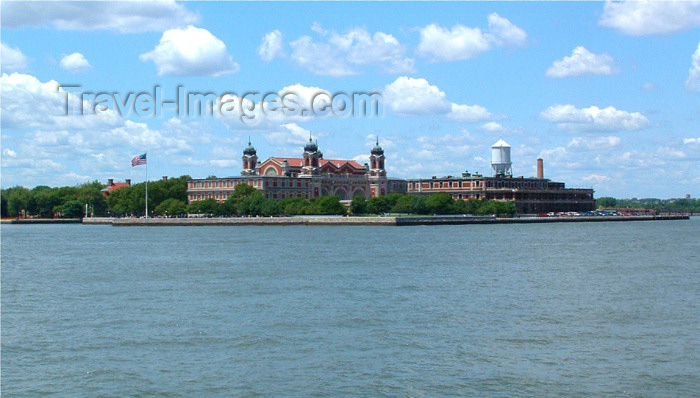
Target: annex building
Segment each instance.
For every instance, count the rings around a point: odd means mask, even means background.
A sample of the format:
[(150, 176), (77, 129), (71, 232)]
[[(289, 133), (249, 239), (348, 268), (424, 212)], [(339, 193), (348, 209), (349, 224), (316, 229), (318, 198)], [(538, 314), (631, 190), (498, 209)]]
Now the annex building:
[(510, 145), (501, 139), (492, 146), (492, 157), (491, 164), (493, 173), (493, 177), (486, 177), (479, 174), (462, 173), (460, 177), (451, 176), (441, 177), (433, 177), (429, 179), (408, 179), (407, 193), (428, 195), (439, 192), (450, 194), (455, 200), (484, 199), (506, 201), (513, 201), (519, 214), (532, 214), (554, 212), (581, 212), (595, 210), (594, 189), (580, 188), (566, 188), (565, 183), (552, 181), (544, 178), (543, 159), (537, 159), (537, 177), (513, 177), (510, 156)]
[(257, 150), (249, 143), (243, 151), (241, 176), (210, 179), (193, 179), (188, 182), (188, 202), (212, 198), (222, 203), (227, 199), (238, 184), (244, 183), (253, 186), (270, 199), (282, 199), (296, 197), (309, 199), (324, 196), (337, 196), (344, 201), (349, 201), (358, 196), (368, 198), (385, 195), (392, 192), (406, 193), (406, 180), (392, 179), (386, 176), (384, 151), (378, 142), (371, 150), (370, 163), (362, 165), (353, 160), (343, 160), (325, 159), (317, 143), (310, 138), (303, 149), (302, 158), (286, 157), (271, 157), (258, 164)]

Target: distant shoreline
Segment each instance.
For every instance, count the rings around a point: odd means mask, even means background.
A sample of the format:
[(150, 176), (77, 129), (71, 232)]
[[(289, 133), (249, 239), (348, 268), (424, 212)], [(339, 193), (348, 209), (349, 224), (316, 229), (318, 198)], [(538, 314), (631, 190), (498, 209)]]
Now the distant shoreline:
[(564, 222), (614, 222), (637, 221), (678, 220), (689, 220), (689, 215), (665, 215), (663, 216), (605, 216), (583, 217), (538, 217), (516, 218), (498, 218), (469, 216), (461, 217), (457, 216), (411, 217), (264, 217), (220, 218), (166, 218), (134, 219), (126, 218), (122, 219), (108, 218), (87, 218), (83, 220), (83, 224), (90, 225), (135, 226), (214, 226), (237, 225), (241, 226), (288, 225), (353, 225), (388, 226), (443, 225), (493, 224), (543, 223)]

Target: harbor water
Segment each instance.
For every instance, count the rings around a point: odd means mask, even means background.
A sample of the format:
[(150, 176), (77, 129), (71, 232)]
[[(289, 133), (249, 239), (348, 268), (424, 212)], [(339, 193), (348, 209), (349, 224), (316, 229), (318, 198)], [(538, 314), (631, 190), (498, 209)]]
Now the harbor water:
[(700, 395), (700, 220), (625, 222), (392, 227), (372, 226), (272, 226), (124, 227), (72, 225), (2, 225), (2, 395), (8, 397), (144, 397), (148, 396), (255, 397), (490, 397), (545, 396), (687, 397)]

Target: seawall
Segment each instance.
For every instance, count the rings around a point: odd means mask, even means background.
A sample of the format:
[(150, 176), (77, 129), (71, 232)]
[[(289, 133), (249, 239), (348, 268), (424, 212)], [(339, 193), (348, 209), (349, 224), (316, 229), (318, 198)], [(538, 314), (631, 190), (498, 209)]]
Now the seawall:
[(136, 219), (126, 218), (122, 219), (112, 218), (88, 218), (83, 220), (84, 224), (93, 225), (104, 224), (116, 226), (213, 226), (236, 225), (244, 226), (255, 225), (259, 226), (270, 225), (366, 225), (375, 226), (399, 226), (477, 224), (510, 224), (533, 223), (574, 222), (610, 222), (672, 220), (689, 220), (689, 215), (670, 215), (668, 216), (605, 216), (583, 217), (542, 217), (520, 218), (501, 218), (468, 216), (402, 217), (271, 217), (215, 218), (162, 218)]
[(62, 224), (77, 223), (81, 223), (81, 219), (79, 218), (52, 219), (43, 219), (37, 218), (33, 219), (27, 218), (29, 219), (4, 219), (0, 220), (0, 223), (5, 224)]

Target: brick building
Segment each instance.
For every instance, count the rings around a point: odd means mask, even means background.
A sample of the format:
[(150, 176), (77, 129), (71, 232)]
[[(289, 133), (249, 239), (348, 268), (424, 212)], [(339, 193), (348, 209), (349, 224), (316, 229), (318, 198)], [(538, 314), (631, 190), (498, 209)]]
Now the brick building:
[(307, 199), (332, 195), (338, 196), (341, 200), (348, 201), (357, 196), (368, 198), (385, 195), (392, 192), (406, 193), (406, 184), (404, 180), (387, 178), (384, 163), (385, 159), (384, 152), (378, 142), (371, 150), (370, 164), (361, 165), (353, 160), (343, 160), (325, 159), (316, 142), (309, 138), (309, 142), (304, 147), (302, 158), (271, 157), (258, 164), (257, 150), (249, 142), (243, 153), (242, 160), (243, 166), (240, 176), (211, 179), (195, 179), (188, 181), (188, 202), (212, 198), (220, 202), (225, 201), (238, 184), (243, 183), (250, 185), (261, 191), (266, 198), (279, 199), (298, 197)]
[(513, 177), (510, 158), (510, 146), (504, 140), (500, 140), (492, 146), (492, 168), (495, 176), (487, 177), (478, 174), (462, 173), (460, 177), (448, 176), (439, 178), (435, 177), (428, 179), (407, 179), (407, 193), (428, 195), (438, 192), (447, 193), (457, 200), (481, 199), (513, 201), (517, 209), (518, 213), (531, 214), (553, 212), (575, 212), (590, 211), (595, 210), (594, 189), (578, 188), (566, 188), (564, 182), (556, 182), (544, 178), (543, 165), (543, 159), (537, 159), (537, 177)]

